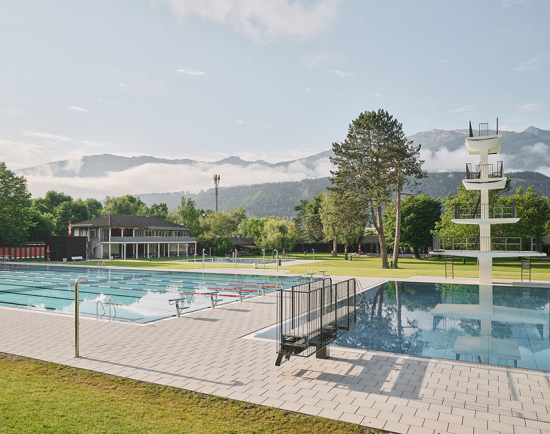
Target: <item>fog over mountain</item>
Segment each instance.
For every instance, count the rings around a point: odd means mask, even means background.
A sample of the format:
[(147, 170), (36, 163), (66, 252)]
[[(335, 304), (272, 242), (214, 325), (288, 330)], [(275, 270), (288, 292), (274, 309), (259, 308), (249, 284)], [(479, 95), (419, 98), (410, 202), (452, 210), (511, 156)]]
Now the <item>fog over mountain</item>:
[[(213, 187), (213, 174), (221, 175), (221, 187), (231, 187), (284, 182), (300, 181), (305, 179), (325, 178), (330, 175), (331, 165), (329, 158), (332, 154), (331, 149), (305, 158), (274, 163), (261, 160), (247, 161), (235, 156), (212, 162), (187, 159), (166, 159), (150, 156), (128, 157), (107, 154), (86, 156), (77, 160), (58, 161), (16, 171), (26, 176), (33, 197), (41, 197), (49, 190), (62, 191), (75, 197), (94, 197), (101, 200), (106, 196), (117, 196), (126, 194), (143, 195), (181, 191), (196, 193)], [(531, 127), (522, 132), (503, 131), (503, 153), (492, 157), (490, 162), (503, 161), (505, 172), (533, 171), (550, 175), (550, 131)], [(429, 172), (462, 172), (467, 162), (478, 163), (478, 158), (468, 155), (464, 141), (468, 130), (453, 130), (447, 131), (434, 129), (408, 137), (416, 144), (422, 144), (421, 155), (425, 162), (423, 168)]]

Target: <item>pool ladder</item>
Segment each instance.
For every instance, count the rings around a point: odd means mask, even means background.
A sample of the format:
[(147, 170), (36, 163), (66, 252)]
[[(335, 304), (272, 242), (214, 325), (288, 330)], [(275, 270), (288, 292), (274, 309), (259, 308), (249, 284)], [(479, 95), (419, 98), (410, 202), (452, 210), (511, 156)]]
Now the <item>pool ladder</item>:
[[(99, 300), (96, 303), (96, 320), (102, 318), (106, 313), (103, 302)], [(111, 305), (115, 314), (112, 317), (112, 319), (115, 319), (116, 315), (117, 315), (116, 308), (113, 297), (109, 297), (108, 302), (109, 316), (109, 320), (111, 320)], [(99, 316), (99, 306), (101, 306), (103, 311), (103, 315)]]

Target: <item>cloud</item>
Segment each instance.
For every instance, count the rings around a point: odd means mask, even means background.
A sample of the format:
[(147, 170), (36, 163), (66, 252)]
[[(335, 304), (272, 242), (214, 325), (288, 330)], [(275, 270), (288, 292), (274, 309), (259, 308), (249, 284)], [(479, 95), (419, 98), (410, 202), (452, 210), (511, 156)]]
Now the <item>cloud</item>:
[(88, 112), (88, 110), (83, 108), (74, 106), (70, 106), (69, 109), (75, 110), (77, 111)]
[(425, 148), (421, 148), (420, 156), (425, 162), (422, 168), (425, 170), (433, 172), (458, 171), (464, 171), (465, 165), (467, 162), (471, 162), (471, 157), (468, 152), (467, 148), (465, 145), (453, 151), (449, 151), (445, 146), (441, 147), (435, 151), (430, 150)]
[(334, 74), (339, 76), (344, 77), (355, 74), (353, 73), (349, 73), (338, 70), (333, 70)]
[(235, 121), (235, 123), (240, 124), (244, 124), (244, 121), (240, 120), (236, 120), (238, 121)]
[(542, 54), (528, 61), (523, 62), (517, 66), (512, 69), (515, 72), (534, 70), (549, 60), (549, 56), (546, 54)]
[(255, 40), (266, 37), (287, 36), (309, 37), (320, 33), (329, 27), (336, 17), (337, 0), (302, 1), (280, 0), (211, 0), (206, 2), (194, 0), (159, 0), (160, 2), (168, 5), (175, 15), (184, 18), (195, 13), (204, 19), (226, 23)]
[(469, 105), (461, 107), (455, 109), (449, 110), (449, 112), (454, 113), (458, 113), (471, 112), (472, 110), (476, 108), (476, 106), (474, 105)]
[(42, 133), (38, 132), (38, 133), (29, 132), (25, 132), (24, 134), (25, 136), (34, 137), (44, 138), (49, 139), (63, 141), (74, 141), (74, 139), (58, 135), (55, 135), (46, 133)]
[[(210, 163), (197, 163), (193, 165), (177, 165), (150, 163), (119, 172), (109, 172), (107, 176), (94, 178), (68, 177), (54, 177), (53, 174), (26, 175), (30, 191), (34, 197), (42, 197), (49, 190), (62, 191), (76, 198), (94, 197), (102, 200), (106, 195), (115, 196), (130, 194), (141, 194), (179, 190), (194, 191), (211, 188), (211, 179), (212, 173), (218, 173), (225, 181), (223, 186), (249, 185), (253, 183), (259, 183), (301, 180), (305, 178), (329, 177), (332, 166), (328, 158), (318, 160), (313, 166), (296, 161), (287, 166), (267, 167), (260, 164), (254, 164), (247, 166), (245, 171), (241, 166), (229, 164), (217, 165)], [(162, 172), (162, 176), (157, 175)]]
[(502, 7), (506, 7), (506, 8), (522, 4), (528, 3), (531, 1), (529, 0), (504, 0)]
[(25, 113), (23, 109), (15, 107), (11, 107), (13, 108), (8, 108), (6, 111), (7, 115), (12, 117), (21, 116)]
[(193, 70), (190, 68), (181, 68), (183, 69), (178, 69), (177, 72), (190, 75), (201, 75), (199, 76), (205, 75), (205, 72), (204, 72)]
[(378, 98), (383, 98), (384, 96), (383, 94), (379, 93), (374, 93), (373, 95)]
[(526, 146), (524, 147), (524, 151), (528, 153), (539, 154), (545, 156), (549, 154), (550, 150), (550, 146), (542, 142), (537, 142), (539, 143), (536, 143), (531, 146)]
[(544, 104), (536, 104), (532, 103), (530, 104), (526, 104), (522, 106), (517, 107), (517, 110), (524, 112), (527, 111), (534, 111), (540, 109), (546, 105)]

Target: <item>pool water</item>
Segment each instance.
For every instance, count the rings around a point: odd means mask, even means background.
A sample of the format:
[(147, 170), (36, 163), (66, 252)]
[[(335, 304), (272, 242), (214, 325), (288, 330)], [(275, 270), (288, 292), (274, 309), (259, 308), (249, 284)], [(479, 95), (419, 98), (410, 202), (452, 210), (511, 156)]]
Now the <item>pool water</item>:
[[(361, 293), (358, 299), (356, 328), (336, 340), (333, 345), (345, 347), (463, 361), (550, 371), (549, 317), (550, 287), (504, 286), (481, 286), (476, 285), (398, 282), (391, 281), (376, 286)], [(275, 325), (255, 336), (274, 339), (278, 329)]]
[(117, 320), (145, 323), (174, 316), (176, 312), (175, 306), (169, 304), (169, 299), (186, 298), (179, 306), (189, 306), (181, 313), (185, 313), (211, 307), (211, 297), (199, 293), (218, 291), (218, 305), (238, 300), (238, 288), (241, 288), (244, 297), (262, 296), (262, 285), (265, 293), (274, 292), (278, 286), (290, 287), (298, 282), (302, 283), (310, 280), (305, 278), (188, 272), (174, 271), (153, 271), (77, 266), (54, 266), (31, 264), (4, 264), (0, 269), (0, 306), (23, 308), (69, 314), (74, 312), (74, 282), (79, 276), (88, 279), (79, 285), (80, 315), (96, 317), (96, 309), (100, 317), (109, 318), (109, 302), (112, 298), (113, 307), (110, 315)]

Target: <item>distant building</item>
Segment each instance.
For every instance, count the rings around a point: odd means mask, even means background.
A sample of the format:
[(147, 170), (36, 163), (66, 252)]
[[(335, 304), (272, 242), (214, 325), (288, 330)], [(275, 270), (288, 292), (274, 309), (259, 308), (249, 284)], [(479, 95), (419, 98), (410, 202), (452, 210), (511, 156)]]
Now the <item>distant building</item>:
[(143, 258), (151, 256), (158, 257), (176, 257), (192, 255), (196, 252), (196, 238), (189, 236), (190, 230), (183, 226), (155, 217), (116, 215), (107, 215), (71, 225), (75, 236), (87, 236), (87, 257), (91, 259), (136, 258)]
[(253, 238), (244, 238), (239, 235), (236, 236), (238, 237), (231, 237), (230, 239), (232, 243), (238, 251), (246, 251), (252, 253), (256, 250), (258, 250), (258, 248), (255, 243), (255, 239)]

